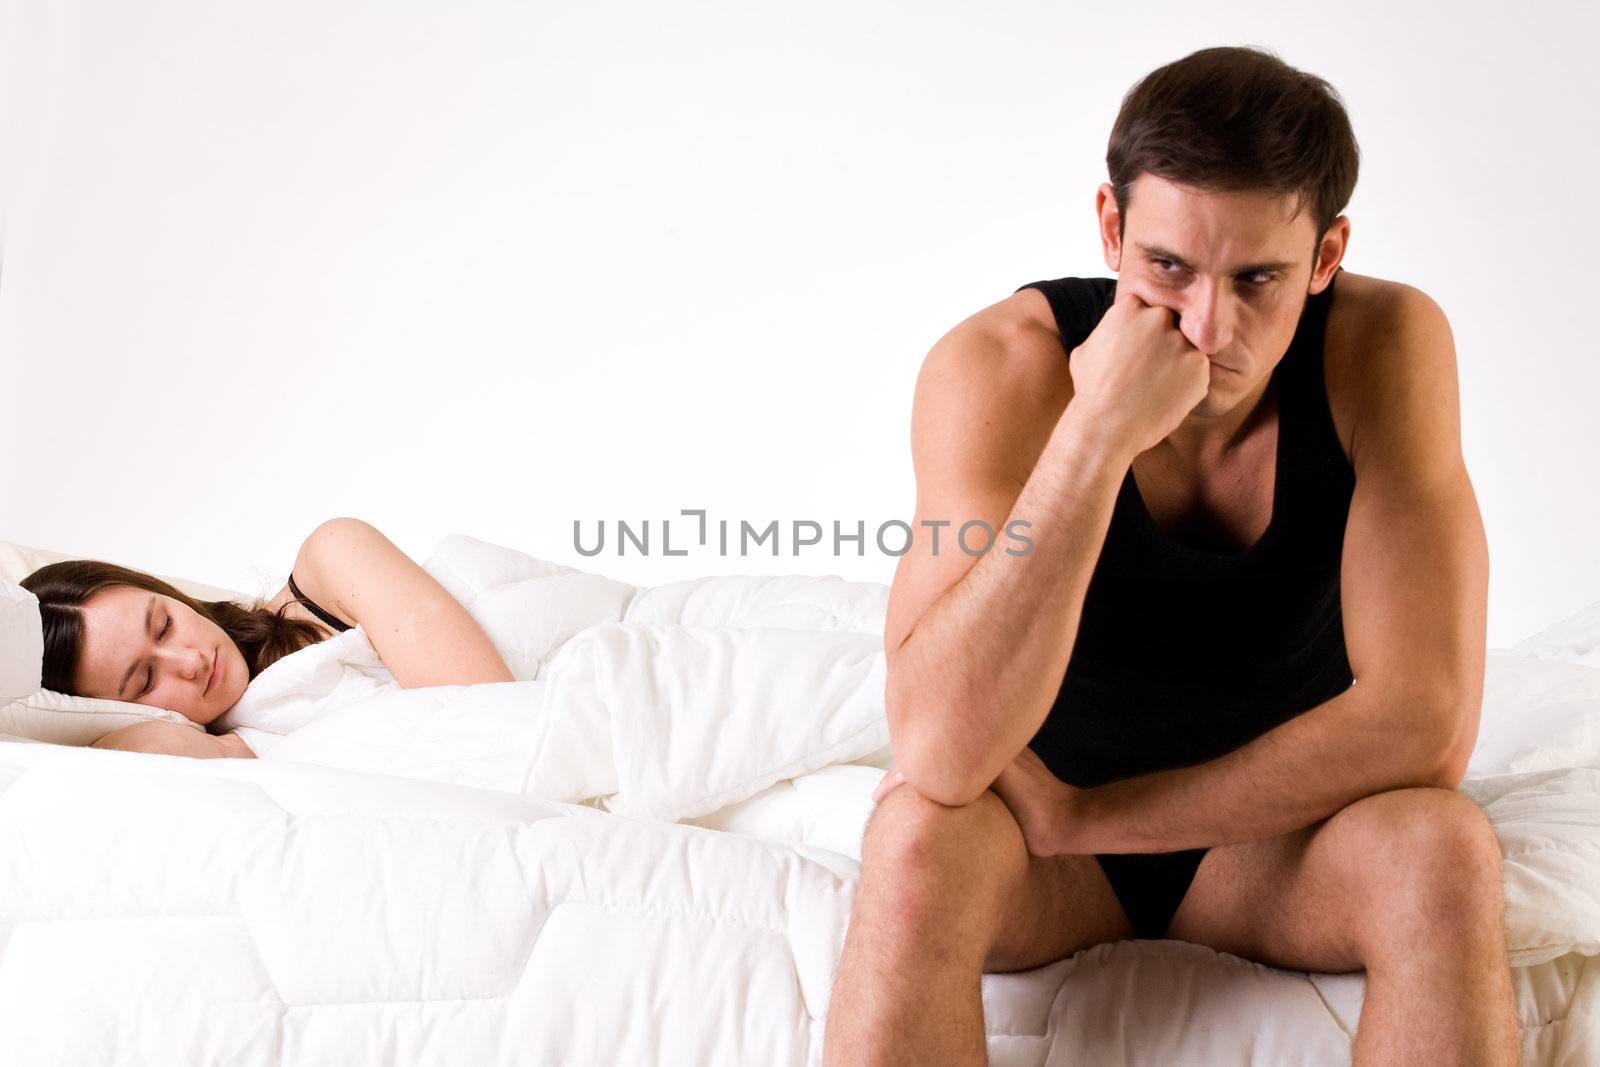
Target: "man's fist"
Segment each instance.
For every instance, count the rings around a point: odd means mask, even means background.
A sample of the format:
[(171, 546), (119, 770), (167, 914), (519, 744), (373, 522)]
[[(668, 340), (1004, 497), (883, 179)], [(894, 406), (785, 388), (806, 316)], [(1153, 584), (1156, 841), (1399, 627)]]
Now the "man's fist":
[(1130, 289), (1121, 289), (1113, 303), (1087, 338), (1070, 353), (1068, 368), (1075, 388), (1071, 404), (1102, 426), (1133, 455), (1141, 454), (1167, 437), (1210, 392), (1211, 360), (1188, 340), (1175, 321), (1175, 312), (1165, 306), (1148, 304)]
[(1073, 802), (1078, 790), (1057, 778), (1031, 748), (1024, 747), (990, 787), (1008, 807), (1017, 821), (1030, 854), (1036, 856), (1051, 856), (1071, 851), (1069, 834), (1074, 822)]

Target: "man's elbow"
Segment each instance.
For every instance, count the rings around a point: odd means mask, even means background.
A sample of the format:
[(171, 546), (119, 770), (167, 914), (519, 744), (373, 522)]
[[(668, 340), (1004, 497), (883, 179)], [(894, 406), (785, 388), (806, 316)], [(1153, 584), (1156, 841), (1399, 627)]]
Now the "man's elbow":
[(912, 750), (904, 757), (896, 754), (896, 766), (908, 785), (927, 798), (945, 806), (958, 807), (971, 803), (982, 794), (983, 789), (973, 789), (968, 781), (963, 778), (960, 768), (945, 760), (924, 758), (922, 753)]
[(1472, 751), (1472, 745), (1453, 744), (1444, 747), (1434, 763), (1432, 784), (1439, 788), (1454, 790), (1459, 789), (1467, 774)]
[(1478, 708), (1472, 708), (1460, 703), (1452, 703), (1440, 708), (1439, 723), (1430, 752), (1430, 783), (1436, 787), (1453, 790), (1458, 789), (1465, 779), (1475, 746), (1479, 719)]
[(995, 776), (982, 777), (982, 756), (967, 743), (951, 738), (949, 734), (935, 731), (903, 736), (894, 747), (896, 766), (909, 784), (924, 796), (946, 806), (957, 807), (972, 803), (991, 785)]
[[(891, 685), (886, 703), (896, 767), (910, 785), (925, 797), (947, 806), (963, 806), (977, 799), (991, 783), (975, 781), (975, 772), (981, 762), (972, 744), (970, 727), (977, 721), (970, 708), (955, 705), (939, 706), (924, 700), (907, 701), (897, 697)], [(959, 718), (964, 729), (953, 729)]]

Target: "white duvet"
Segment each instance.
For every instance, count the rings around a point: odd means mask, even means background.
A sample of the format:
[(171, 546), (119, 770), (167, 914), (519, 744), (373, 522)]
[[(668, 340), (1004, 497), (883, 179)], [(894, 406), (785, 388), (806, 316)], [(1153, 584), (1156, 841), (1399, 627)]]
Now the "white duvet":
[(709, 578), (639, 591), (606, 578), (545, 564), (516, 551), (457, 535), (444, 540), (425, 566), (470, 609), (513, 669), (517, 682), (402, 690), (393, 680), (360, 626), (292, 654), (263, 671), (218, 726), (236, 729), (260, 758), (344, 767), (517, 792), (559, 802), (590, 802), (621, 814), (670, 821), (707, 814), (800, 774), (868, 756), (889, 744), (883, 708), (882, 587), (827, 578)]
[[(455, 535), (426, 564), (488, 630), (519, 682), (400, 691), (357, 628), (281, 660), (257, 679), (229, 718), (262, 759), (207, 761), (25, 744), (0, 745), (0, 1046), (19, 1063), (816, 1064), (833, 973), (848, 917), (871, 790), (890, 760), (882, 711), (882, 586), (823, 578), (718, 577), (641, 590)], [(1505, 851), (1507, 925), (1528, 1064), (1600, 1064), (1600, 669), (1532, 649), (1490, 655), (1481, 739), (1463, 790), (1487, 811)], [(991, 1063), (1091, 1063), (1347, 1063), (1365, 979), (1281, 971), (1184, 943), (1133, 941), (1101, 946), (1044, 968), (982, 980)]]

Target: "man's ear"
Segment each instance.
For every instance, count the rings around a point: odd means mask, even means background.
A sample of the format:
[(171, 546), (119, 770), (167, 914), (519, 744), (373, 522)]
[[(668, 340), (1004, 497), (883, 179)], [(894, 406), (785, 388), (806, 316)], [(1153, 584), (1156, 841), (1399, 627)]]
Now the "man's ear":
[(1095, 210), (1102, 243), (1103, 258), (1108, 268), (1114, 272), (1120, 272), (1122, 218), (1116, 204), (1113, 186), (1108, 182), (1102, 182), (1096, 190)]
[(1348, 245), (1351, 226), (1348, 216), (1340, 215), (1333, 222), (1326, 233), (1320, 238), (1314, 251), (1312, 278), (1313, 286), (1318, 275), (1323, 276), (1323, 284), (1308, 295), (1316, 295), (1325, 290), (1336, 269), (1341, 263)]

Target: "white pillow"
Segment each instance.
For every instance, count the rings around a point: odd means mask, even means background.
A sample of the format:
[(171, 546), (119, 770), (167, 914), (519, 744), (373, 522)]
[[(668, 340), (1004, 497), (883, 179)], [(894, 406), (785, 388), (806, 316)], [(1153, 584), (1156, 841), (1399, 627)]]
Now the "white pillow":
[(1486, 673), (1478, 735), (1468, 769), (1468, 777), (1553, 770), (1577, 766), (1600, 767), (1600, 669), (1580, 663), (1491, 650), (1486, 657)]
[(1600, 601), (1596, 601), (1516, 644), (1509, 651), (1516, 654), (1548, 659), (1555, 659), (1600, 668)]
[[(82, 557), (0, 541), (0, 735), (67, 745), (89, 745), (111, 731), (142, 721), (169, 721), (203, 731), (204, 727), (175, 712), (138, 703), (67, 695), (41, 688), (42, 630), (36, 597), (16, 583), (47, 563)], [(218, 587), (157, 575), (197, 599), (249, 601), (247, 595)]]
[(73, 696), (40, 688), (26, 697), (11, 701), (0, 707), (0, 734), (59, 744), (81, 746), (90, 745), (111, 731), (143, 721), (168, 721), (188, 726), (198, 731), (204, 728), (178, 713), (137, 703)]
[(37, 599), (31, 592), (10, 582), (0, 581), (0, 704), (5, 704), (34, 692), (40, 687), (42, 651), (42, 632)]

